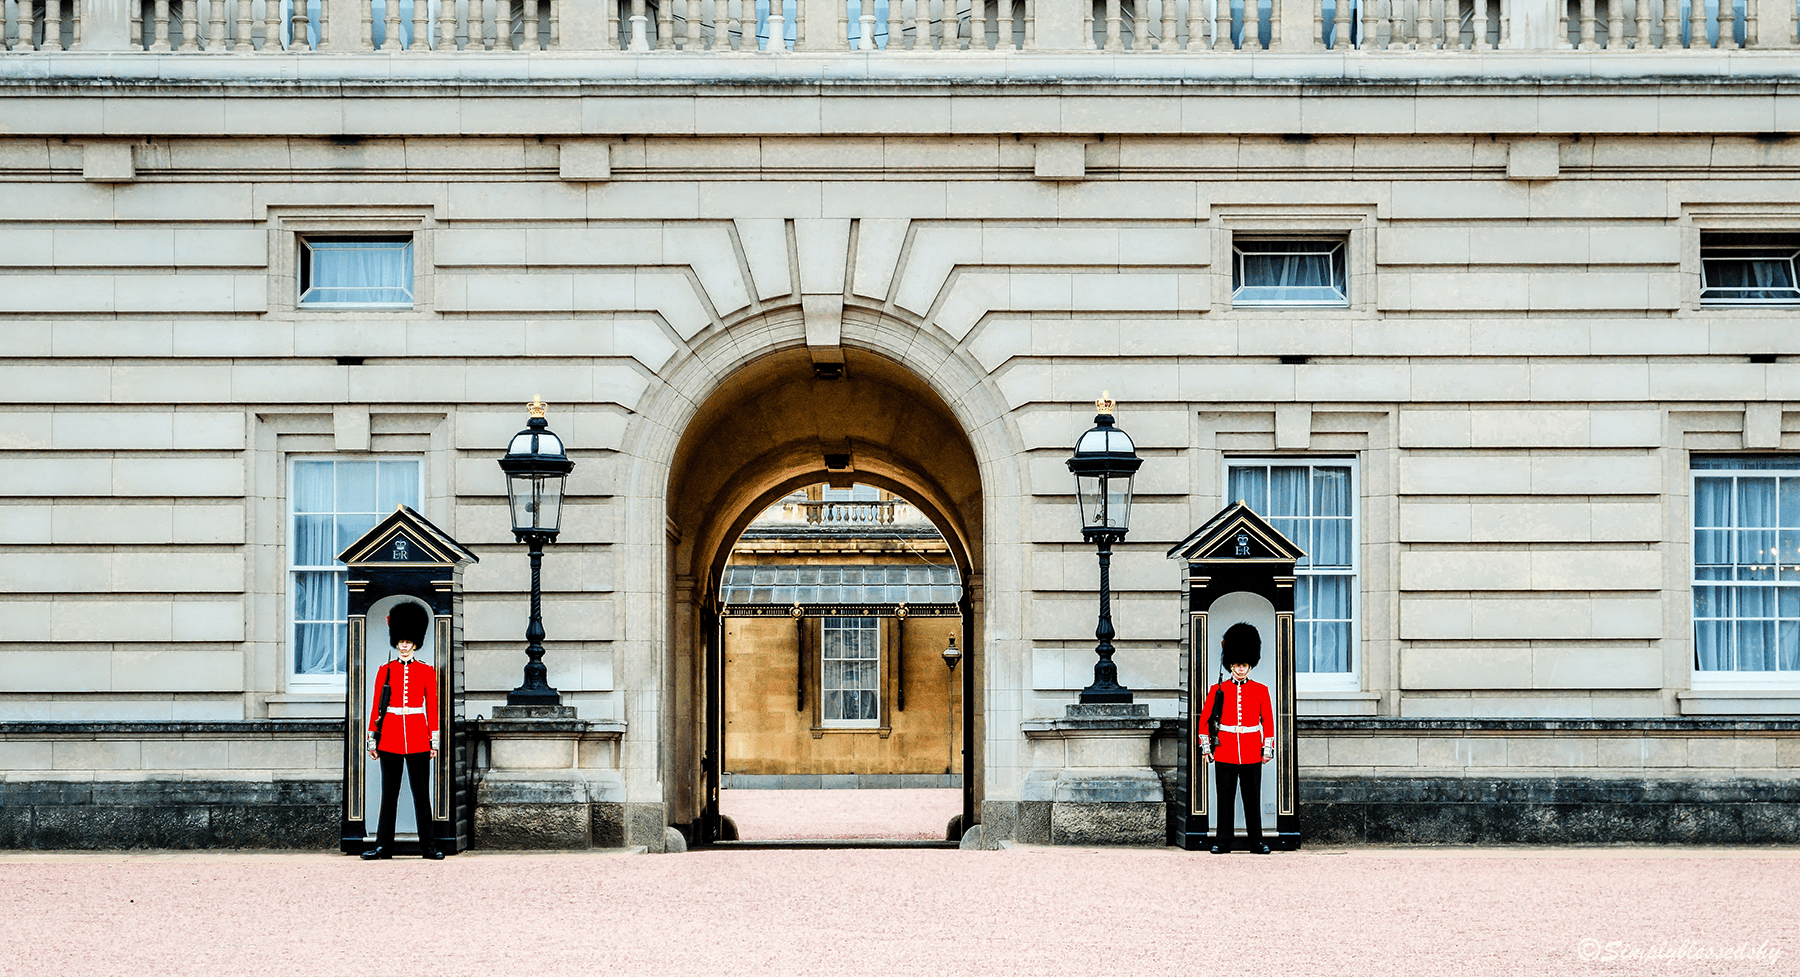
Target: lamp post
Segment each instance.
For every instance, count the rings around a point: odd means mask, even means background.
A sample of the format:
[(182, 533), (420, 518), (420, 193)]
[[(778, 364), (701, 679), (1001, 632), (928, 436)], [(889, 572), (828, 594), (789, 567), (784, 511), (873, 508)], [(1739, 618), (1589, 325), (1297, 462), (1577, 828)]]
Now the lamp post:
[(528, 407), (530, 418), (527, 427), (512, 438), (507, 455), (498, 462), (507, 477), (512, 526), (516, 541), (528, 544), (531, 566), (531, 593), (530, 618), (526, 633), (528, 658), (522, 685), (508, 694), (508, 706), (559, 706), (559, 693), (547, 684), (547, 671), (542, 661), (545, 632), (542, 624), (540, 577), (543, 546), (556, 540), (566, 479), (574, 464), (566, 456), (561, 440), (547, 428), (546, 405), (537, 397)]
[(1114, 629), (1110, 610), (1110, 568), (1111, 546), (1127, 536), (1134, 475), (1142, 463), (1128, 434), (1113, 426), (1115, 403), (1105, 393), (1096, 403), (1096, 426), (1078, 438), (1074, 454), (1066, 463), (1076, 479), (1084, 538), (1097, 544), (1099, 563), (1099, 616), (1096, 632), (1098, 659), (1093, 683), (1080, 692), (1080, 703), (1132, 703), (1132, 692), (1117, 682), (1117, 665), (1112, 661)]

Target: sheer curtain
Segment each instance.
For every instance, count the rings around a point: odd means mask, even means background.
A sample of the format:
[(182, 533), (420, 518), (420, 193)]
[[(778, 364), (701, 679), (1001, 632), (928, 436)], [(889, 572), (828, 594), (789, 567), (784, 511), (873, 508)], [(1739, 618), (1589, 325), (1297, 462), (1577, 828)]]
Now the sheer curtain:
[(419, 492), (419, 462), (410, 460), (298, 460), (293, 463), (289, 492), (292, 523), (290, 550), (293, 638), (293, 672), (298, 677), (329, 679), (345, 673), (347, 595), (344, 570), (335, 557), (400, 504), (417, 507)]
[(1800, 296), (1794, 278), (1792, 260), (1787, 258), (1760, 257), (1756, 258), (1722, 258), (1708, 259), (1705, 263), (1707, 290), (1721, 292), (1720, 298), (1733, 299), (1790, 300)]
[(1231, 500), (1243, 500), (1306, 553), (1296, 566), (1296, 670), (1311, 673), (1348, 673), (1351, 669), (1351, 645), (1354, 635), (1354, 499), (1349, 465), (1233, 465), (1227, 482)]
[(1343, 246), (1341, 242), (1305, 241), (1244, 242), (1238, 249), (1237, 285), (1233, 301), (1240, 303), (1302, 304), (1342, 302), (1346, 298), (1342, 278)]
[(876, 618), (825, 618), (822, 622), (822, 717), (825, 721), (868, 725), (879, 721), (877, 693), (879, 678), (879, 628)]
[(1697, 477), (1694, 482), (1694, 603), (1695, 669), (1704, 672), (1774, 672), (1800, 669), (1800, 579), (1800, 476), (1751, 475)]
[(308, 241), (307, 258), (310, 264), (308, 286), (301, 296), (302, 303), (342, 303), (387, 304), (411, 303), (412, 251), (410, 242), (366, 240), (340, 240), (336, 241)]

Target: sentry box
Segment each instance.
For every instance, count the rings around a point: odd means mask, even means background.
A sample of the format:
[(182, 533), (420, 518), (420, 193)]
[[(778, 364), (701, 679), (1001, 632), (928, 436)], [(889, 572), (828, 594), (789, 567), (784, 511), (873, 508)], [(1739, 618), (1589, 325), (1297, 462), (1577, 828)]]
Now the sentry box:
[[(1227, 507), (1168, 552), (1169, 558), (1186, 562), (1186, 618), (1181, 649), (1182, 730), (1170, 821), (1173, 843), (1189, 851), (1209, 848), (1218, 808), (1210, 762), (1200, 755), (1195, 737), (1206, 727), (1205, 700), (1208, 689), (1227, 676), (1221, 662), (1221, 638), (1234, 624), (1249, 623), (1261, 637), (1261, 660), (1248, 677), (1269, 687), (1274, 716), (1275, 755), (1261, 777), (1263, 841), (1272, 848), (1291, 850), (1299, 846), (1297, 754), (1295, 739), (1295, 564), (1306, 554), (1241, 501)], [(1245, 817), (1233, 817), (1235, 836), (1244, 835)]]
[[(419, 603), (428, 611), (430, 624), (416, 659), (435, 668), (441, 751), (432, 765), (430, 789), (438, 850), (450, 854), (468, 849), (472, 830), (472, 755), (464, 727), (463, 644), (461, 576), (464, 567), (478, 557), (414, 510), (403, 504), (336, 557), (348, 568), (347, 649), (344, 797), (340, 838), (343, 853), (358, 854), (375, 843), (380, 790), (379, 764), (364, 752), (365, 732), (375, 695), (374, 674), (392, 655), (387, 626), (388, 613), (401, 602)], [(410, 793), (401, 787), (395, 834), (397, 854), (417, 854), (418, 821)]]

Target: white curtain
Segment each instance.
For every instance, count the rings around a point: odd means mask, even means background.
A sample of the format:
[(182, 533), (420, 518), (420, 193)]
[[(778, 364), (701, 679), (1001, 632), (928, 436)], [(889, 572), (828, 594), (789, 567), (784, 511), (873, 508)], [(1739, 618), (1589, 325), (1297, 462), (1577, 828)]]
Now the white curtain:
[(1729, 292), (1723, 298), (1746, 299), (1791, 299), (1796, 297), (1796, 286), (1791, 259), (1764, 257), (1760, 258), (1710, 258), (1704, 261), (1707, 291)]
[(1694, 587), (1695, 667), (1701, 671), (1773, 671), (1800, 668), (1800, 587), (1769, 585), (1779, 581), (1800, 581), (1800, 478), (1767, 476), (1697, 477), (1694, 494)]
[(352, 303), (411, 303), (412, 258), (411, 245), (406, 242), (348, 240), (309, 242), (310, 280), (301, 300), (307, 302)]
[(397, 504), (418, 506), (418, 461), (340, 461), (296, 461), (289, 491), (294, 524), (290, 561), (293, 596), (293, 650), (295, 674), (325, 676), (342, 674), (345, 670), (347, 594), (344, 574), (336, 560), (337, 554), (373, 526)]
[(832, 721), (873, 721), (879, 718), (877, 695), (879, 679), (879, 627), (876, 618), (827, 618), (822, 621), (822, 658), (823, 718)]
[[(1296, 581), (1296, 669), (1301, 672), (1348, 672), (1351, 668), (1351, 643), (1353, 635), (1354, 553), (1353, 506), (1350, 467), (1340, 465), (1232, 466), (1228, 481), (1230, 501), (1243, 500), (1306, 553), (1296, 566), (1304, 569)], [(1341, 572), (1327, 572), (1323, 568), (1342, 568)]]
[(1341, 302), (1345, 299), (1341, 278), (1342, 244), (1332, 245), (1326, 242), (1273, 242), (1249, 242), (1240, 249), (1236, 272), (1238, 280), (1233, 301), (1244, 302), (1295, 303)]

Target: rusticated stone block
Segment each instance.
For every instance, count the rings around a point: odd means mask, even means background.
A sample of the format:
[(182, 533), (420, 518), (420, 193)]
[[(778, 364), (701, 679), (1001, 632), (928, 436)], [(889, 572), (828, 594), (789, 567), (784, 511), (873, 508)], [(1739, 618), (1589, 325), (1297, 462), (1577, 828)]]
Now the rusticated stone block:
[(660, 853), (665, 851), (666, 840), (663, 828), (667, 827), (664, 806), (660, 803), (629, 803), (622, 804), (625, 829), (625, 844), (632, 847), (643, 846), (648, 852)]
[(576, 850), (590, 848), (590, 813), (587, 804), (552, 804), (484, 803), (476, 806), (474, 843), (478, 848), (504, 850)]
[(982, 829), (980, 841), (985, 849), (997, 849), (1002, 840), (1017, 838), (1018, 802), (1005, 800), (985, 800), (981, 805), (979, 825)]
[(590, 841), (594, 848), (614, 848), (625, 847), (624, 805), (619, 803), (602, 803), (590, 804)]
[(1100, 803), (1056, 802), (1050, 808), (1050, 842), (1059, 845), (1162, 846), (1167, 838), (1167, 807), (1159, 801), (1131, 803)]

